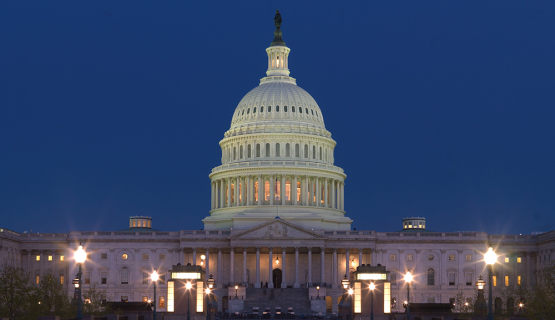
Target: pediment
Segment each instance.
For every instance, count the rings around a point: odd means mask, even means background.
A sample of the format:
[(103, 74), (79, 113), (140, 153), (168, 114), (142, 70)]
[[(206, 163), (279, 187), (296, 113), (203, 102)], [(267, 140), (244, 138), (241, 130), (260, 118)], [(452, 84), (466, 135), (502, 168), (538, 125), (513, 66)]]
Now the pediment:
[(252, 228), (239, 233), (230, 237), (230, 240), (251, 240), (262, 239), (266, 240), (281, 239), (285, 240), (288, 239), (316, 240), (325, 239), (323, 236), (289, 222), (279, 219), (274, 219), (276, 220), (266, 222)]

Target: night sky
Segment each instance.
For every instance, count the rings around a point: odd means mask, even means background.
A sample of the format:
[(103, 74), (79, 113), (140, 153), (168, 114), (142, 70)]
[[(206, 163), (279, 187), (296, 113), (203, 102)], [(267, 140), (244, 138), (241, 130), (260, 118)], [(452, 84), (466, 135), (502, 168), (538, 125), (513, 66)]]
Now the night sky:
[(275, 9), (281, 10), (283, 38), (290, 49), (290, 75), (315, 98), (323, 113), (325, 124), (337, 143), (334, 163), (346, 170), (346, 210), (356, 230), (399, 231), (403, 216), (425, 216), (428, 228), (435, 231), (484, 231), (492, 233), (527, 234), (555, 229), (555, 1), (380, 1), (151, 1), (65, 1), (1, 1), (0, 12), (0, 227), (20, 232), (68, 232), (74, 230), (118, 230), (127, 228), (129, 215), (152, 215), (154, 229), (169, 231), (204, 228), (201, 221), (210, 212), (210, 169), (221, 164), (219, 143), (241, 98), (264, 78), (268, 60), (265, 51), (273, 39)]

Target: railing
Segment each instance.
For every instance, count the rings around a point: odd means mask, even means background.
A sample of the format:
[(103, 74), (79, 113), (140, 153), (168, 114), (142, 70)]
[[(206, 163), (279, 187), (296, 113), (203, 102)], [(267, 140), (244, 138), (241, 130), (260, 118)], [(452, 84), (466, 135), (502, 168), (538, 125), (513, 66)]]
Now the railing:
[(300, 168), (305, 167), (323, 169), (340, 173), (344, 173), (343, 169), (328, 163), (315, 162), (299, 160), (300, 161), (282, 160), (260, 160), (258, 161), (246, 161), (231, 163), (224, 164), (212, 169), (212, 173), (222, 172), (227, 170), (247, 168), (259, 168), (281, 166), (293, 166), (296, 168)]

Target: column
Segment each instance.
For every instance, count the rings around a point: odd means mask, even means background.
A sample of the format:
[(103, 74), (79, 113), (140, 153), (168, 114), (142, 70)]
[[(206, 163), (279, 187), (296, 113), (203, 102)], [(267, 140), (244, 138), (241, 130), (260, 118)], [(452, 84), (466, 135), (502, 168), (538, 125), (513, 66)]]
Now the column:
[(312, 285), (312, 248), (310, 247), (306, 248), (308, 249), (308, 286), (311, 287)]
[(362, 248), (358, 248), (359, 257), (358, 266), (361, 266), (362, 264), (362, 253), (363, 249)]
[(238, 206), (239, 202), (239, 189), (238, 184), (239, 186), (240, 177), (236, 177), (235, 179), (234, 190), (234, 200), (235, 200), (233, 204), (234, 206)]
[(458, 250), (458, 254), (457, 258), (458, 260), (458, 279), (457, 284), (459, 287), (464, 285), (464, 278), (463, 257), (463, 250), (459, 249)]
[(303, 205), (309, 205), (309, 186), (308, 188), (309, 182), (309, 177), (307, 176), (305, 176), (304, 184), (305, 186), (305, 191), (303, 195)]
[(264, 183), (262, 179), (262, 177), (259, 173), (258, 178), (258, 205), (262, 205), (263, 203), (263, 197)]
[(286, 273), (286, 247), (282, 247), (282, 281), (281, 288), (287, 288)]
[(211, 210), (215, 209), (214, 208), (214, 182), (212, 182), (211, 185)]
[(192, 256), (192, 265), (196, 265), (196, 250), (197, 250), (196, 248), (192, 248), (193, 251)]
[(247, 247), (243, 247), (243, 282), (246, 288), (247, 286), (248, 288), (247, 277)]
[(231, 207), (231, 178), (227, 178), (227, 207)]
[(328, 208), (328, 179), (326, 178), (324, 182), (324, 207)]
[(210, 271), (209, 256), (209, 249), (207, 246), (206, 248), (205, 257), (206, 255), (205, 262), (205, 269), (207, 277), (206, 276), (207, 280), (209, 275), (210, 275)]
[(350, 279), (350, 248), (346, 248), (346, 270), (345, 274), (347, 275), (348, 279)]
[(275, 187), (274, 174), (270, 175), (270, 205), (273, 205), (275, 196)]
[(337, 250), (335, 247), (333, 250), (333, 266), (332, 268), (334, 272), (333, 271), (332, 278), (332, 288), (337, 288), (337, 280), (339, 276), (339, 270), (337, 262)]
[(529, 286), (533, 285), (532, 284), (532, 278), (530, 272), (530, 252), (526, 252), (526, 260), (527, 258), (526, 264), (527, 262), (526, 269), (526, 284)]
[(316, 178), (316, 189), (315, 193), (316, 197), (316, 206), (321, 206), (321, 190), (320, 179), (318, 178)]
[(222, 264), (222, 248), (218, 248), (218, 252), (217, 271), (217, 277), (216, 281), (217, 285), (218, 288), (222, 288), (223, 278), (223, 274), (222, 269), (223, 271)]
[(300, 288), (299, 277), (299, 247), (295, 247), (295, 275), (294, 288)]
[(268, 288), (274, 288), (273, 281), (273, 260), (273, 248), (271, 247), (269, 247), (269, 275)]
[(377, 265), (376, 260), (376, 251), (375, 249), (371, 249), (371, 262), (370, 262), (373, 266)]
[(251, 205), (252, 203), (252, 188), (253, 190), (252, 181), (252, 177), (250, 176), (248, 176), (244, 178), (246, 189), (246, 199), (244, 199), (247, 206)]
[(231, 247), (230, 250), (230, 285), (234, 285), (235, 284), (234, 269), (234, 247)]
[(219, 208), (223, 208), (224, 206), (224, 193), (225, 195), (224, 186), (224, 180), (222, 179), (220, 180), (219, 181), (219, 185), (220, 201), (218, 207)]
[(344, 210), (344, 197), (345, 199), (344, 194), (344, 182), (341, 182), (341, 210)]
[(297, 205), (297, 175), (294, 175), (293, 182), (292, 180), (291, 187), (292, 187), (291, 190), (292, 203), (293, 205)]
[(445, 285), (445, 277), (444, 273), (445, 273), (447, 264), (445, 258), (446, 260), (446, 254), (445, 256), (446, 251), (445, 249), (441, 249), (440, 252), (440, 283), (442, 287)]
[(286, 203), (285, 198), (286, 180), (286, 176), (284, 175), (282, 175), (281, 183), (280, 188), (280, 203), (281, 205), (285, 205)]
[(248, 193), (246, 192), (247, 186), (247, 181), (248, 181), (247, 177), (245, 177), (242, 179), (241, 186), (241, 195), (239, 204), (240, 206), (244, 206), (245, 203), (247, 203), (246, 194)]
[(335, 180), (331, 180), (331, 207), (334, 208), (335, 208), (336, 199), (335, 198)]
[(321, 271), (320, 269), (321, 274), (320, 281), (320, 285), (323, 286), (325, 282), (325, 247), (321, 247), (321, 252), (320, 256), (321, 260)]
[(256, 247), (256, 275), (255, 288), (261, 288), (260, 281), (260, 247)]

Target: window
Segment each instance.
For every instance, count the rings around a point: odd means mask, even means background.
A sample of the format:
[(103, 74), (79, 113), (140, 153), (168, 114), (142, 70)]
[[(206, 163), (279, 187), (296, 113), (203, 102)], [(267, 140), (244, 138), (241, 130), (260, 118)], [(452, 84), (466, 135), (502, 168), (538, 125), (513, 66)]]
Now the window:
[(253, 113), (256, 113), (256, 107), (253, 108)]
[(271, 106), (268, 106), (268, 112), (271, 112)]
[(451, 261), (455, 261), (455, 255), (449, 255), (448, 260)]
[(240, 149), (240, 159), (243, 159), (243, 147), (241, 144)]
[(432, 261), (434, 259), (434, 255), (429, 255), (428, 258), (428, 260)]
[(257, 201), (258, 201), (258, 181), (255, 181), (254, 186), (254, 200)]
[(287, 106), (284, 106), (284, 112), (287, 112)]
[(121, 302), (128, 302), (128, 296), (121, 296)]
[(305, 109), (307, 116), (309, 112), (308, 113), (308, 108), (305, 108)]
[(90, 284), (90, 272), (85, 272), (84, 275), (84, 284)]
[(252, 148), (250, 144), (248, 145), (247, 158), (251, 158), (252, 156), (252, 152), (251, 150)]
[(505, 286), (508, 287), (509, 285), (509, 276), (505, 276)]
[(102, 253), (101, 256), (102, 261), (103, 260), (107, 260), (107, 253)]
[(292, 111), (294, 114), (295, 110), (295, 106), (292, 106)]
[(60, 283), (63, 284), (64, 284), (64, 279), (65, 281), (64, 275), (60, 275)]
[(163, 261), (164, 259), (165, 261), (165, 254), (159, 254), (159, 260)]
[(262, 105), (260, 108), (260, 112), (263, 113), (264, 109), (264, 108)]
[(146, 272), (143, 272), (143, 284), (148, 284), (149, 276), (150, 275)]
[(448, 276), (448, 281), (450, 286), (454, 286), (455, 284), (455, 273), (449, 273)]
[(428, 297), (428, 303), (435, 303), (435, 297)]
[(397, 285), (397, 274), (395, 273), (391, 273), (390, 275), (390, 279), (391, 285)]
[(40, 255), (36, 255), (36, 261), (40, 261)]
[(148, 297), (146, 296), (142, 296), (142, 302), (148, 302)]
[(465, 257), (465, 260), (468, 261), (472, 261), (472, 256), (469, 254), (468, 253)]
[(64, 261), (65, 260), (65, 256), (63, 255), (60, 256), (60, 261)]
[(295, 157), (298, 157), (296, 158), (300, 157), (300, 148), (299, 144), (296, 144), (295, 147)]
[(517, 276), (517, 285), (520, 286), (521, 284), (521, 276), (519, 276), (521, 275)]
[(142, 260), (148, 260), (149, 258), (149, 257), (148, 253), (143, 253), (142, 256)]
[(522, 259), (521, 261), (521, 257), (517, 257), (517, 263), (521, 263)]
[(241, 115), (245, 115), (244, 114), (245, 109), (243, 109), (241, 113)]
[(311, 112), (314, 117), (314, 111), (315, 110), (311, 109)]
[(269, 181), (265, 181), (264, 199), (265, 201), (269, 201), (270, 195), (270, 183)]
[(496, 282), (497, 279), (495, 275), (493, 277), (492, 275), (493, 285), (495, 288), (497, 285), (497, 280)]
[(157, 307), (161, 308), (165, 308), (165, 298), (162, 296), (160, 296), (159, 299), (159, 306)]
[(52, 255), (48, 255), (48, 261), (52, 261), (53, 260), (53, 256)]
[(465, 276), (465, 280), (466, 286), (472, 286), (472, 274), (470, 273), (466, 273)]
[(167, 292), (168, 304), (167, 311), (170, 312), (174, 312), (174, 283), (173, 281), (169, 281), (168, 284)]
[(276, 106), (276, 112), (279, 112), (279, 106), (280, 105)]
[(395, 261), (396, 259), (396, 255), (395, 254), (391, 254), (390, 257), (390, 261)]
[(413, 261), (413, 255), (411, 254), (407, 254), (406, 259), (408, 261)]
[(36, 284), (38, 285), (40, 282), (40, 276), (38, 275), (36, 275)]
[(286, 157), (290, 157), (290, 145), (288, 142), (286, 145)]
[(107, 284), (107, 272), (101, 272), (101, 284)]
[(266, 148), (265, 152), (266, 150), (265, 154), (265, 157), (270, 157), (270, 144), (268, 143), (266, 144)]
[(160, 274), (159, 277), (158, 283), (161, 284), (165, 284), (165, 274)]
[(257, 144), (256, 147), (256, 157), (259, 158), (260, 156), (260, 144)]
[(308, 153), (309, 155), (308, 149), (308, 145), (305, 145), (304, 148), (304, 158), (308, 158)]
[(509, 263), (510, 262), (509, 257), (505, 257), (504, 261), (506, 262), (504, 263)]
[(121, 269), (121, 284), (128, 284), (129, 278), (129, 270), (125, 267)]
[(275, 155), (276, 157), (280, 157), (280, 144), (278, 143), (276, 143), (275, 150)]
[(299, 113), (302, 114), (302, 107), (299, 107)]
[(449, 298), (449, 304), (453, 306), (455, 306), (455, 298)]
[(247, 116), (250, 112), (250, 108), (248, 108), (247, 111)]
[(430, 268), (427, 271), (427, 285), (431, 286), (435, 285), (435, 273), (434, 269)]

